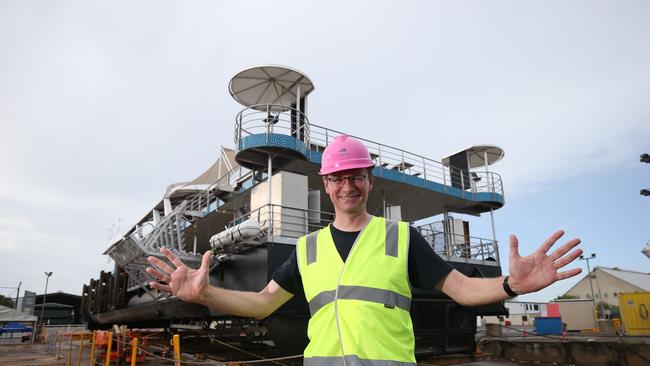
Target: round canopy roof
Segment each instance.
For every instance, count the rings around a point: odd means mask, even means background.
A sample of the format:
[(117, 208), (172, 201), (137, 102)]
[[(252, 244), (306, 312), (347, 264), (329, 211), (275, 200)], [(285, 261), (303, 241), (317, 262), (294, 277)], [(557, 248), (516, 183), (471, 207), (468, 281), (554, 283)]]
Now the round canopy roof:
[[(264, 65), (253, 67), (242, 71), (235, 75), (231, 80), (229, 84), (229, 90), (232, 97), (241, 104), (248, 107), (260, 104), (274, 104), (279, 106), (271, 109), (277, 111), (288, 110), (292, 103), (296, 103), (298, 95), (298, 89), (300, 89), (300, 97), (304, 97), (314, 90), (315, 88), (310, 79), (303, 73), (297, 70), (277, 65)], [(253, 107), (258, 110), (267, 110), (266, 106)]]
[(500, 147), (493, 145), (473, 145), (467, 148), (443, 158), (442, 163), (447, 167), (449, 164), (450, 157), (466, 151), (468, 163), (468, 168), (482, 167), (486, 165), (485, 157), (485, 153), (487, 153), (487, 165), (491, 165), (502, 159), (504, 156), (504, 151)]

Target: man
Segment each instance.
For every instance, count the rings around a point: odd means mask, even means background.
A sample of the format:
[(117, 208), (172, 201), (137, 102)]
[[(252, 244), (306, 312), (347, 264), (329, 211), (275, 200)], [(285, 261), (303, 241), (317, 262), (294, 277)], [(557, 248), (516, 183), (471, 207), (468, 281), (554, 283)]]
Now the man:
[(551, 235), (531, 256), (519, 256), (517, 237), (510, 235), (509, 277), (483, 279), (467, 277), (439, 258), (418, 232), (406, 223), (390, 221), (369, 215), (366, 209), (368, 196), (373, 187), (372, 160), (365, 146), (356, 139), (344, 135), (335, 139), (324, 151), (320, 173), (325, 190), (335, 208), (335, 220), (330, 226), (298, 239), (295, 253), (274, 273), (273, 278), (264, 289), (257, 293), (227, 290), (209, 285), (208, 274), (212, 253), (205, 252), (199, 270), (191, 270), (166, 248), (160, 249), (172, 265), (153, 257), (147, 258), (156, 269), (147, 267), (147, 272), (162, 282), (151, 282), (151, 287), (170, 293), (185, 301), (199, 303), (224, 313), (264, 319), (300, 291), (304, 291), (311, 313), (308, 331), (310, 342), (304, 353), (304, 365), (415, 365), (413, 332), (409, 311), (412, 286), (427, 291), (434, 286), (460, 304), (473, 306), (501, 301), (510, 297), (539, 290), (559, 280), (574, 276), (581, 272), (579, 268), (558, 272), (582, 253), (581, 249), (572, 250), (581, 240), (573, 239), (550, 254), (545, 254), (564, 233), (559, 231)]

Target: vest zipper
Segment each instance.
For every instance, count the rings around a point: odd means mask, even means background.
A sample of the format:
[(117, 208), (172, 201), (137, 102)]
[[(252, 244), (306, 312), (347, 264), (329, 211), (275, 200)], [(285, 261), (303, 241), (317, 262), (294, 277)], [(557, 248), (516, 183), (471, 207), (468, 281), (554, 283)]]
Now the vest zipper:
[[(343, 366), (347, 366), (346, 364), (345, 353), (343, 343), (340, 321), (338, 313), (338, 298), (341, 279), (345, 269), (348, 260), (353, 253), (353, 251), (359, 239), (374, 217), (372, 214), (370, 219), (364, 228), (360, 231), (351, 248), (349, 253), (345, 261), (343, 261), (343, 266), (339, 275), (336, 288), (334, 302), (335, 314), (337, 325), (337, 329), (339, 338), (340, 346), (342, 352)], [(331, 231), (330, 234), (331, 237)]]

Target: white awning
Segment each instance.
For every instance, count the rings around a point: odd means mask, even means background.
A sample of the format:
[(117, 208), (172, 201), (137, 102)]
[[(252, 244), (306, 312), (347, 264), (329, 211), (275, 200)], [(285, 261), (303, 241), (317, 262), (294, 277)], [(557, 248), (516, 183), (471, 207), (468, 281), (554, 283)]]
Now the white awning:
[(487, 157), (487, 165), (491, 165), (502, 159), (504, 156), (504, 152), (502, 148), (494, 145), (473, 145), (443, 158), (442, 162), (445, 166), (449, 166), (449, 161), (451, 157), (466, 151), (468, 163), (468, 168), (482, 167), (486, 166), (486, 155)]
[[(232, 97), (239, 103), (247, 107), (261, 104), (266, 105), (272, 104), (285, 107), (272, 108), (273, 111), (283, 111), (287, 109), (300, 98), (304, 97), (315, 89), (314, 85), (308, 77), (300, 71), (283, 66), (275, 65), (261, 65), (244, 70), (240, 72), (231, 79), (229, 86), (229, 90)], [(266, 110), (266, 106), (252, 109)]]

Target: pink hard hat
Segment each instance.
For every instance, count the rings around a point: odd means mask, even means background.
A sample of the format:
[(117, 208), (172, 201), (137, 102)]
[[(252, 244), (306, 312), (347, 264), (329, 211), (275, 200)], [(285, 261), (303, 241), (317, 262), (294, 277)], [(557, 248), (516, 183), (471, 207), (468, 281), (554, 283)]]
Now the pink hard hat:
[(374, 163), (365, 145), (360, 141), (347, 135), (342, 135), (335, 138), (325, 149), (322, 155), (320, 175), (324, 175), (340, 171), (372, 167)]

